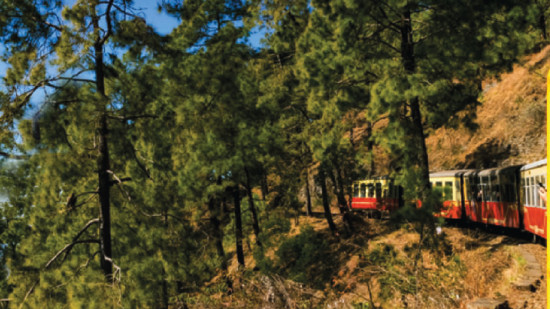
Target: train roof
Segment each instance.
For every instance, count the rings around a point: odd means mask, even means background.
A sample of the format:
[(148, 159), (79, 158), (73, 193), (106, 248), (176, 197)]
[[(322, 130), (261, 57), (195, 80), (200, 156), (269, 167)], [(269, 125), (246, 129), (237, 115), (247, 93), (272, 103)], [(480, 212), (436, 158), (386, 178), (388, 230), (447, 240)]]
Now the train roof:
[(472, 171), (474, 170), (468, 169), (462, 169), (460, 170), (451, 170), (435, 172), (430, 173), (430, 177), (448, 177), (459, 176), (467, 173)]
[(391, 179), (388, 175), (385, 175), (381, 176), (375, 176), (368, 178), (354, 180), (357, 181), (361, 182), (364, 181), (381, 180), (391, 180)]
[(538, 161), (524, 165), (521, 169), (523, 172), (523, 170), (527, 170), (543, 166), (547, 164), (547, 159), (543, 159), (543, 160)]
[(496, 175), (511, 172), (515, 172), (521, 168), (523, 166), (519, 165), (514, 165), (512, 166), (503, 167), (497, 168), (485, 169), (478, 172), (476, 176), (485, 176)]

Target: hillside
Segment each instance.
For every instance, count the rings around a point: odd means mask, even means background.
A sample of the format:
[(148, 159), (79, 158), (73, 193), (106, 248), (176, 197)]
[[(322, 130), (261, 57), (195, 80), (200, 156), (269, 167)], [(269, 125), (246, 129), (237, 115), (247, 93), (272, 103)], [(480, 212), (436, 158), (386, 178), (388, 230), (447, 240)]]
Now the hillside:
[[(291, 230), (281, 238), (279, 248), (268, 252), (255, 267), (250, 249), (246, 248), (248, 270), (239, 270), (233, 251), (228, 252), (232, 257), (229, 275), (234, 283), (234, 293), (228, 296), (224, 291), (222, 277), (218, 276), (203, 290), (192, 295), (187, 300), (188, 307), (197, 309), (210, 308), (347, 308), (351, 309), (394, 308), (467, 308), (467, 304), (481, 298), (506, 300), (511, 308), (535, 309), (544, 306), (546, 286), (545, 280), (533, 291), (517, 289), (513, 284), (527, 272), (522, 250), (530, 252), (536, 259), (545, 273), (545, 248), (537, 244), (524, 244), (525, 240), (496, 233), (487, 233), (481, 229), (465, 229), (451, 226), (443, 227), (441, 234), (434, 239), (439, 245), (429, 248), (422, 246), (420, 258), (414, 258), (418, 252), (419, 235), (413, 224), (394, 224), (390, 221), (370, 219), (356, 221), (356, 233), (342, 238), (332, 236), (325, 221), (321, 216), (315, 217), (300, 216), (293, 222)], [(342, 226), (341, 217), (336, 217), (337, 225)]]
[(546, 157), (546, 74), (550, 67), (550, 45), (540, 52), (526, 57), (522, 63), (515, 66), (512, 72), (502, 74), (498, 80), (486, 81), (483, 85), (484, 89), (480, 104), (477, 108), (477, 130), (471, 131), (464, 127), (453, 129), (444, 128), (436, 130), (427, 140), (431, 170), (440, 170), (458, 168), (484, 168), (529, 163)]

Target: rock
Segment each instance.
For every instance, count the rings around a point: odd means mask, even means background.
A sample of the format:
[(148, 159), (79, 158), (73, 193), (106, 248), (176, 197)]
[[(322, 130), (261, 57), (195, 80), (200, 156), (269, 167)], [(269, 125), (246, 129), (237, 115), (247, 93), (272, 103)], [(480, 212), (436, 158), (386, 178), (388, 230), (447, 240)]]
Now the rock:
[(469, 309), (510, 309), (509, 305), (507, 300), (498, 300), (486, 298), (481, 298), (467, 304), (466, 308)]
[(525, 273), (520, 276), (514, 283), (515, 287), (520, 290), (529, 290), (535, 292), (540, 285), (543, 276), (540, 265), (534, 256), (524, 248), (521, 246), (519, 246), (520, 252), (526, 262), (526, 266)]

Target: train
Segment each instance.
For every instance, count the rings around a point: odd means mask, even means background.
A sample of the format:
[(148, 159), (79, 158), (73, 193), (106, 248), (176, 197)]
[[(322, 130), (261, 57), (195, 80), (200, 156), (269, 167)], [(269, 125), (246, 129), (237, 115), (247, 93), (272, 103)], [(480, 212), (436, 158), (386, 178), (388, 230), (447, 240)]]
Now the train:
[[(438, 193), (442, 201), (433, 216), (444, 218), (448, 220), (462, 220), (515, 229), (521, 229), (546, 240), (547, 235), (546, 205), (539, 195), (540, 186), (546, 188), (547, 170), (547, 160), (543, 159), (529, 164), (479, 170), (471, 169), (451, 170), (434, 172), (430, 173), (430, 183), (433, 190)], [(352, 186), (351, 210), (362, 211), (378, 216), (389, 215), (403, 206), (403, 189), (388, 175), (355, 181)], [(421, 200), (416, 203), (421, 206)]]

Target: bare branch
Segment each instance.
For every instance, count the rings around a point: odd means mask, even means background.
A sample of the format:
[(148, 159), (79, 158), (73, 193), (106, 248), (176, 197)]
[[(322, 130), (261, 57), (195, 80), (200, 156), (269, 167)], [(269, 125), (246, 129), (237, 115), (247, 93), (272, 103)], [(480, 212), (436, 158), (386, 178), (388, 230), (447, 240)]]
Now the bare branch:
[(112, 28), (111, 17), (110, 12), (113, 5), (114, 0), (109, 0), (107, 6), (106, 12), (106, 16), (107, 32), (101, 40), (100, 40), (99, 44), (102, 45), (106, 42), (107, 39), (111, 36), (112, 32)]
[(79, 232), (73, 239), (73, 242), (75, 242), (90, 226), (94, 224), (99, 223), (99, 218), (95, 218), (95, 219), (90, 220)]
[(53, 262), (59, 258), (59, 256), (65, 252), (65, 256), (63, 259), (64, 261), (68, 254), (76, 244), (85, 243), (98, 243), (99, 245), (99, 240), (95, 239), (89, 239), (87, 240), (78, 240), (66, 245), (63, 249), (62, 249), (51, 259), (48, 262), (45, 266), (44, 269), (48, 269), (52, 264)]
[(113, 261), (110, 257), (103, 255), (105, 256), (103, 256), (105, 260), (110, 262), (115, 269), (115, 270), (112, 275), (113, 280), (114, 278), (113, 282), (116, 281), (120, 282), (121, 278), (121, 268), (113, 262)]
[(127, 191), (123, 189), (121, 185), (123, 181), (130, 180), (132, 179), (128, 177), (121, 179), (116, 176), (116, 174), (110, 170), (107, 170), (107, 173), (111, 174), (115, 179), (117, 181), (113, 184), (117, 184), (119, 185), (119, 189), (124, 193), (129, 201), (131, 201), (131, 197)]

